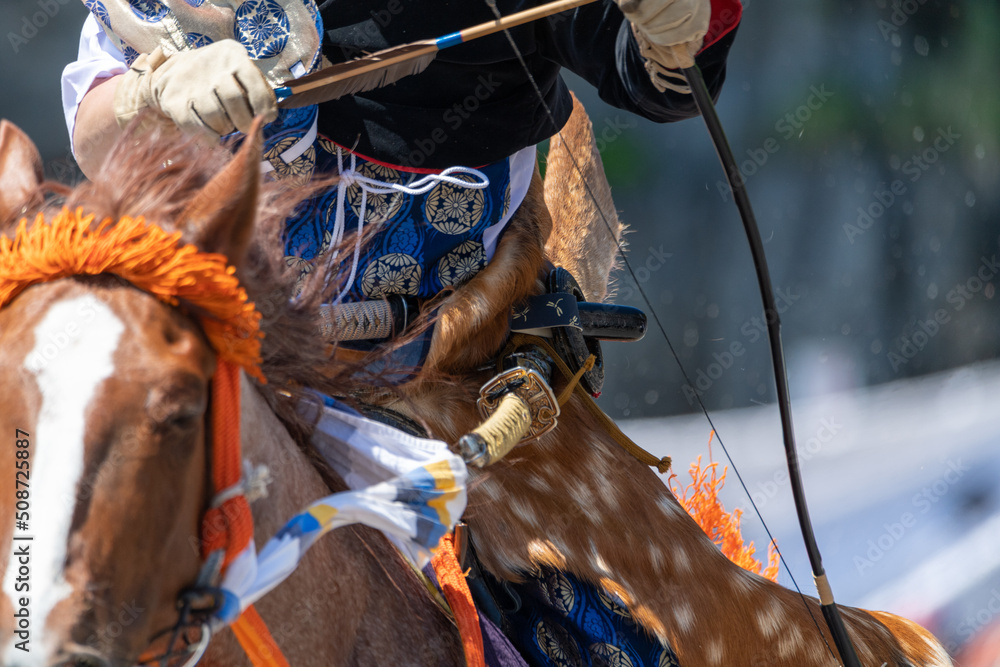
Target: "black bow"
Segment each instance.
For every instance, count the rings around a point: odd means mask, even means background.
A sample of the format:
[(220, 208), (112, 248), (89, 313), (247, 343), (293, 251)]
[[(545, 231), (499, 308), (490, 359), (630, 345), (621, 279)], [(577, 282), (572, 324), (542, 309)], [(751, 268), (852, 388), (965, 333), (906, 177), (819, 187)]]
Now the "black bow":
[[(700, 70), (695, 64), (682, 70), (697, 106), (705, 122), (726, 176), (741, 216), (749, 243), (765, 311), (769, 315), (766, 319), (788, 470), (797, 515), (819, 595), (823, 615), (845, 667), (860, 667), (860, 663), (846, 630), (827, 578), (807, 507), (794, 439), (786, 369), (780, 333), (780, 322), (762, 241), (742, 179), (731, 177), (739, 171)], [(556, 127), (555, 119), (543, 97), (515, 42), (508, 31), (504, 30), (512, 49), (523, 67), (550, 121)], [(494, 0), (484, 0), (498, 20), (501, 18)], [(651, 304), (642, 294), (655, 320), (659, 323)], [(673, 350), (665, 330), (660, 326), (661, 333)], [(707, 411), (699, 396), (697, 399), (707, 417)], [(628, 266), (628, 259), (622, 254), (624, 263)]]

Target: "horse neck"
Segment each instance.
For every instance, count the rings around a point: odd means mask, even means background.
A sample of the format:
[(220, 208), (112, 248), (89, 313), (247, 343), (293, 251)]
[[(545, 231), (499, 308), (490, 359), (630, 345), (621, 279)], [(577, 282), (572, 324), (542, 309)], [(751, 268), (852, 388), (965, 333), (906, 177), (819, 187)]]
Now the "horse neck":
[[(770, 664), (779, 666), (836, 664), (824, 645), (822, 634), (831, 643), (817, 603), (738, 567), (723, 556), (655, 474), (620, 448), (575, 398), (563, 410), (557, 431), (513, 452), (470, 485), (468, 518), (483, 566), (503, 578), (516, 580), (540, 566), (564, 570), (618, 595), (639, 623), (673, 647), (683, 665)], [(845, 618), (864, 664), (892, 663), (899, 654), (887, 629), (862, 611), (845, 609)]]
[[(353, 664), (411, 664), (460, 664), (462, 648), (447, 618), (442, 615), (399, 556), (379, 532), (359, 527), (344, 527), (322, 537), (303, 560), (294, 574), (254, 605), (290, 664), (296, 667), (324, 667)], [(244, 375), (241, 386), (241, 432), (244, 458), (254, 465), (267, 465), (271, 478), (267, 496), (252, 505), (256, 545), (259, 550), (292, 516), (332, 491), (283, 426), (255, 387)], [(212, 667), (249, 664), (229, 631), (214, 638), (202, 664)]]

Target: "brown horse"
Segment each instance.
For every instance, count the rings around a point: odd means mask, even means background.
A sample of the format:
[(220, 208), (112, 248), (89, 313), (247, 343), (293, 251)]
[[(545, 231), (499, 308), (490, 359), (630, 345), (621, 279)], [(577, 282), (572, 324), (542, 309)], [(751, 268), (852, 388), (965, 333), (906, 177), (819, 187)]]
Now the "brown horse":
[[(544, 567), (567, 571), (582, 580), (615, 593), (625, 603), (632, 618), (673, 649), (682, 665), (775, 665), (791, 667), (840, 664), (824, 642), (832, 646), (818, 603), (733, 565), (714, 546), (654, 473), (621, 449), (575, 395), (563, 409), (557, 428), (485, 470), (471, 486), (466, 518), (483, 567), (500, 579), (515, 581)], [(474, 399), (492, 372), (479, 370), (494, 360), (508, 335), (508, 313), (516, 303), (542, 290), (538, 278), (546, 258), (574, 273), (590, 301), (604, 300), (621, 233), (587, 115), (577, 102), (572, 119), (550, 146), (544, 183), (536, 172), (532, 187), (487, 268), (448, 298), (442, 309), (423, 378), (403, 390), (391, 406), (425, 422), (433, 435), (452, 443), (478, 423)], [(840, 608), (863, 666), (951, 665), (946, 652), (928, 631), (892, 614)], [(449, 383), (435, 381), (442, 371), (460, 379)]]
[[(211, 494), (207, 465), (206, 408), (215, 355), (191, 314), (166, 304), (111, 275), (67, 278), (29, 287), (0, 312), (0, 455), (10, 471), (0, 493), (0, 537), (5, 545), (0, 563), (4, 575), (0, 609), (0, 662), (8, 667), (66, 665), (122, 667), (134, 665), (154, 636), (176, 623), (178, 593), (195, 583), (200, 569), (199, 522)], [(262, 391), (244, 377), (240, 418), (244, 458), (271, 469), (269, 495), (252, 506), (258, 547), (296, 513), (338, 484), (298, 446), (272, 410), (296, 375), (308, 385), (329, 382), (315, 370), (328, 353), (314, 337), (310, 299), (289, 302), (294, 277), (279, 273), (278, 230), (292, 203), (277, 190), (259, 187), (260, 142), (247, 141), (233, 160), (226, 152), (208, 154), (170, 137), (143, 143), (132, 137), (122, 142), (95, 182), (61, 194), (71, 211), (79, 207), (101, 219), (141, 214), (205, 251), (225, 253), (239, 269), (239, 277), (264, 314), (265, 341), (263, 355), (272, 390)], [(455, 627), (391, 545), (375, 530), (347, 527), (323, 538), (286, 582), (256, 604), (291, 665), (300, 667), (354, 664), (451, 665), (465, 662)], [(38, 151), (20, 131), (7, 123), (0, 124), (0, 232), (12, 232), (10, 221), (41, 209), (43, 195)], [(201, 664), (227, 666), (250, 664), (230, 631), (214, 637)], [(15, 461), (30, 462), (30, 492), (15, 494)], [(21, 499), (27, 500), (29, 528), (19, 525), (17, 535), (31, 534), (33, 541), (15, 541), (15, 511)], [(27, 607), (24, 623), (13, 614)]]

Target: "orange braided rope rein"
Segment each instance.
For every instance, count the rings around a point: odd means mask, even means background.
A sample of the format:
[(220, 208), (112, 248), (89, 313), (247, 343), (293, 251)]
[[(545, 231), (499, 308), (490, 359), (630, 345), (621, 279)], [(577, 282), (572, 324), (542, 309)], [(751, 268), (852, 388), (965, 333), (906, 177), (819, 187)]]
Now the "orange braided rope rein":
[(243, 613), (231, 626), (232, 630), (238, 641), (252, 663), (256, 667), (290, 667), (287, 661), (255, 607), (251, 605)]
[[(241, 412), (240, 372), (237, 366), (219, 359), (212, 381), (211, 422), (212, 428), (212, 487), (216, 495), (240, 485), (243, 474), (242, 465), (240, 418)], [(223, 570), (246, 548), (253, 538), (253, 520), (248, 501), (241, 492), (211, 507), (203, 515), (201, 529), (201, 554), (206, 560), (213, 551), (224, 550)]]

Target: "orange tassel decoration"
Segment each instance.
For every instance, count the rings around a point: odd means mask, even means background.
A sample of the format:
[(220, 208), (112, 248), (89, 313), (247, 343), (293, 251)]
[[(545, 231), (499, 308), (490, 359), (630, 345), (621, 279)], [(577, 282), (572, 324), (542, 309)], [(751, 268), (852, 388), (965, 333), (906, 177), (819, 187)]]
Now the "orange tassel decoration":
[(115, 274), (172, 306), (184, 301), (209, 315), (198, 318), (206, 336), (222, 359), (239, 366), (261, 381), (265, 381), (259, 369), (262, 332), (259, 328), (260, 317), (223, 255), (200, 252), (194, 245), (180, 245), (180, 232), (168, 233), (156, 225), (147, 225), (143, 218), (122, 217), (118, 222), (106, 218), (93, 228), (94, 216), (63, 208), (48, 225), (40, 212), (29, 229), (27, 218), (20, 220), (13, 240), (0, 235), (0, 308), (11, 302), (20, 292), (31, 285), (76, 275)]
[[(682, 490), (674, 485), (675, 474), (669, 478), (671, 490), (681, 505), (729, 560), (746, 570), (776, 582), (779, 569), (779, 555), (773, 542), (768, 545), (768, 563), (765, 568), (754, 556), (756, 550), (753, 541), (745, 544), (741, 532), (742, 510), (737, 509), (728, 514), (717, 495), (724, 485), (728, 468), (724, 468), (721, 477), (717, 477), (718, 462), (712, 462), (703, 469), (700, 455), (688, 470), (693, 482)], [(710, 462), (711, 458), (711, 441), (715, 434), (713, 430), (709, 439)]]

